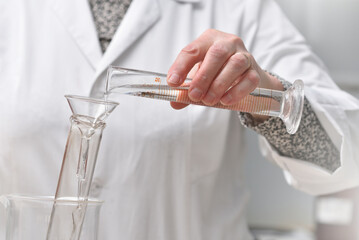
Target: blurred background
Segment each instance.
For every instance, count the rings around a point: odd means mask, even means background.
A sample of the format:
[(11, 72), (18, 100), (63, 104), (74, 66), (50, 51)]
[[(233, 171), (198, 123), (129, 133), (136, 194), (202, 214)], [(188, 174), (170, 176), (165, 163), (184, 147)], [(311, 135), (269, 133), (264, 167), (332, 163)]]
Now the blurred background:
[[(246, 166), (248, 183), (251, 194), (248, 216), (250, 225), (256, 234), (259, 240), (292, 240), (296, 239), (305, 240), (309, 239), (326, 240), (354, 240), (359, 239), (359, 189), (353, 189), (325, 196), (315, 197), (304, 194), (292, 188), (286, 184), (282, 171), (277, 167), (266, 160), (260, 155), (257, 136), (252, 131), (247, 131), (249, 151)], [(305, 37), (315, 53), (324, 61), (332, 77), (340, 88), (359, 98), (359, 41), (359, 0), (276, 0), (291, 21)]]

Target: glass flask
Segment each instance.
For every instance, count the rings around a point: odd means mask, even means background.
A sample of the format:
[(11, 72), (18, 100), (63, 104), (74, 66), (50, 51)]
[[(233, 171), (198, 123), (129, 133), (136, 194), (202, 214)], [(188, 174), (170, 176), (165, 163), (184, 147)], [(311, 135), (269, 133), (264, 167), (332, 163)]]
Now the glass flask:
[[(77, 240), (79, 239), (88, 203), (88, 197), (95, 167), (103, 130), (105, 127), (105, 120), (116, 107), (118, 103), (78, 96), (68, 95), (66, 97), (72, 111), (72, 115), (70, 119), (71, 125), (67, 141), (61, 169), (58, 181), (53, 208), (52, 210), (46, 240)], [(72, 207), (62, 204), (62, 202), (68, 199), (76, 199)]]
[[(54, 202), (54, 197), (40, 196), (42, 197), (35, 197), (15, 195), (5, 195), (0, 197), (0, 240), (45, 240), (46, 238), (50, 216)], [(86, 217), (84, 221), (80, 239), (83, 240), (97, 240), (99, 219), (100, 212), (102, 201), (94, 200), (88, 200), (87, 205)], [(57, 201), (57, 205), (66, 210), (75, 208), (78, 204), (76, 198), (68, 199), (64, 199)]]

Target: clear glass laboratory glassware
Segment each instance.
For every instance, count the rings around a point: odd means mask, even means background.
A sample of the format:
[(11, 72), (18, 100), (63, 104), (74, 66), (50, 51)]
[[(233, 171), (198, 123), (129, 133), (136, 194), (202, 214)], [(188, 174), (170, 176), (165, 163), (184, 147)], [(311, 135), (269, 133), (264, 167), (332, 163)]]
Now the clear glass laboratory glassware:
[[(0, 240), (45, 240), (48, 229), (49, 221), (54, 202), (54, 197), (42, 196), (39, 197), (31, 196), (9, 195), (0, 196)], [(83, 240), (98, 240), (98, 230), (100, 211), (103, 202), (98, 200), (87, 200), (87, 208), (86, 217), (84, 221), (80, 239)], [(57, 205), (66, 211), (70, 211), (74, 209), (79, 205), (76, 198), (57, 200)], [(66, 240), (70, 238), (64, 238), (61, 240)]]
[[(58, 181), (53, 209), (51, 215), (47, 236), (46, 240), (78, 240), (79, 238), (88, 203), (88, 197), (96, 162), (103, 131), (106, 125), (105, 120), (116, 107), (119, 103), (78, 96), (68, 95), (66, 97), (73, 114), (70, 119), (71, 125), (67, 141), (61, 169)], [(76, 201), (76, 207), (70, 208), (61, 204), (62, 200), (75, 197)]]
[[(171, 87), (167, 85), (166, 74), (124, 68), (112, 66), (108, 69), (106, 87), (106, 95), (111, 98), (117, 93), (176, 102), (206, 106), (202, 102), (194, 102), (189, 99), (188, 94), (188, 90), (191, 83), (191, 79), (186, 79), (184, 83), (179, 87)], [(239, 102), (233, 105), (226, 106), (219, 103), (213, 106), (206, 107), (212, 107), (263, 115), (278, 117), (282, 119), (285, 124), (288, 133), (293, 134), (297, 131), (300, 123), (303, 108), (304, 96), (304, 85), (301, 80), (297, 80), (293, 83), (292, 87), (285, 91), (280, 91), (268, 89), (257, 88), (249, 95), (244, 98)]]

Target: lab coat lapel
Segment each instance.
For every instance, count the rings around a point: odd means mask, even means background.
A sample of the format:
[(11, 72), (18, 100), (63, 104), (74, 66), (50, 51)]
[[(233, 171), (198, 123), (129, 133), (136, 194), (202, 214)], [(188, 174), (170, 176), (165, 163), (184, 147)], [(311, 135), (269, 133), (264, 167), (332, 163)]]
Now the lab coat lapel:
[(115, 60), (155, 23), (160, 17), (160, 9), (159, 5), (158, 0), (134, 0), (131, 4), (125, 16), (115, 34), (102, 59), (97, 70), (96, 78)]
[(100, 61), (102, 54), (96, 30), (91, 11), (89, 7), (89, 3), (85, 0), (52, 0), (51, 6), (57, 16), (67, 29), (67, 30), (74, 40), (81, 51), (94, 69), (96, 69)]

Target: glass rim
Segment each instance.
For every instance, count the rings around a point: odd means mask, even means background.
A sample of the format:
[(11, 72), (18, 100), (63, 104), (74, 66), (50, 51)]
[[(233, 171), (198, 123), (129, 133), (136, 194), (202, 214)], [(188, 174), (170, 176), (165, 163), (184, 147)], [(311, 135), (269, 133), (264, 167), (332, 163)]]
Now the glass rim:
[[(154, 76), (167, 78), (168, 75), (166, 73), (156, 72), (144, 70), (139, 69), (127, 68), (119, 66), (114, 65), (110, 65), (108, 68), (108, 70), (107, 74), (110, 75), (115, 71), (121, 71), (125, 73), (133, 73), (145, 75), (152, 75)], [(184, 79), (187, 81), (192, 81), (192, 79), (187, 77)], [(107, 82), (110, 82), (109, 78), (108, 80), (107, 78)]]
[[(55, 200), (54, 196), (33, 196), (23, 195), (10, 194), (6, 195), (1, 195), (0, 198), (3, 197), (10, 200), (23, 200), (31, 202), (55, 202)], [(86, 200), (82, 200), (78, 201), (71, 198), (72, 199), (66, 198), (61, 198), (56, 200), (56, 202), (60, 204), (78, 204), (78, 202), (87, 202), (87, 204), (92, 205), (102, 205), (104, 202), (105, 201), (97, 199), (91, 198), (90, 198)]]
[(111, 69), (123, 71), (129, 72), (133, 72), (143, 74), (154, 75), (158, 75), (164, 77), (168, 76), (167, 75), (167, 74), (156, 72), (149, 71), (137, 69), (126, 68), (118, 66), (110, 65), (109, 67), (110, 71)]
[(119, 105), (119, 103), (117, 102), (101, 99), (94, 98), (77, 95), (73, 95), (69, 94), (64, 96), (66, 97), (64, 98), (71, 99), (76, 99), (86, 101), (92, 103), (107, 105)]

